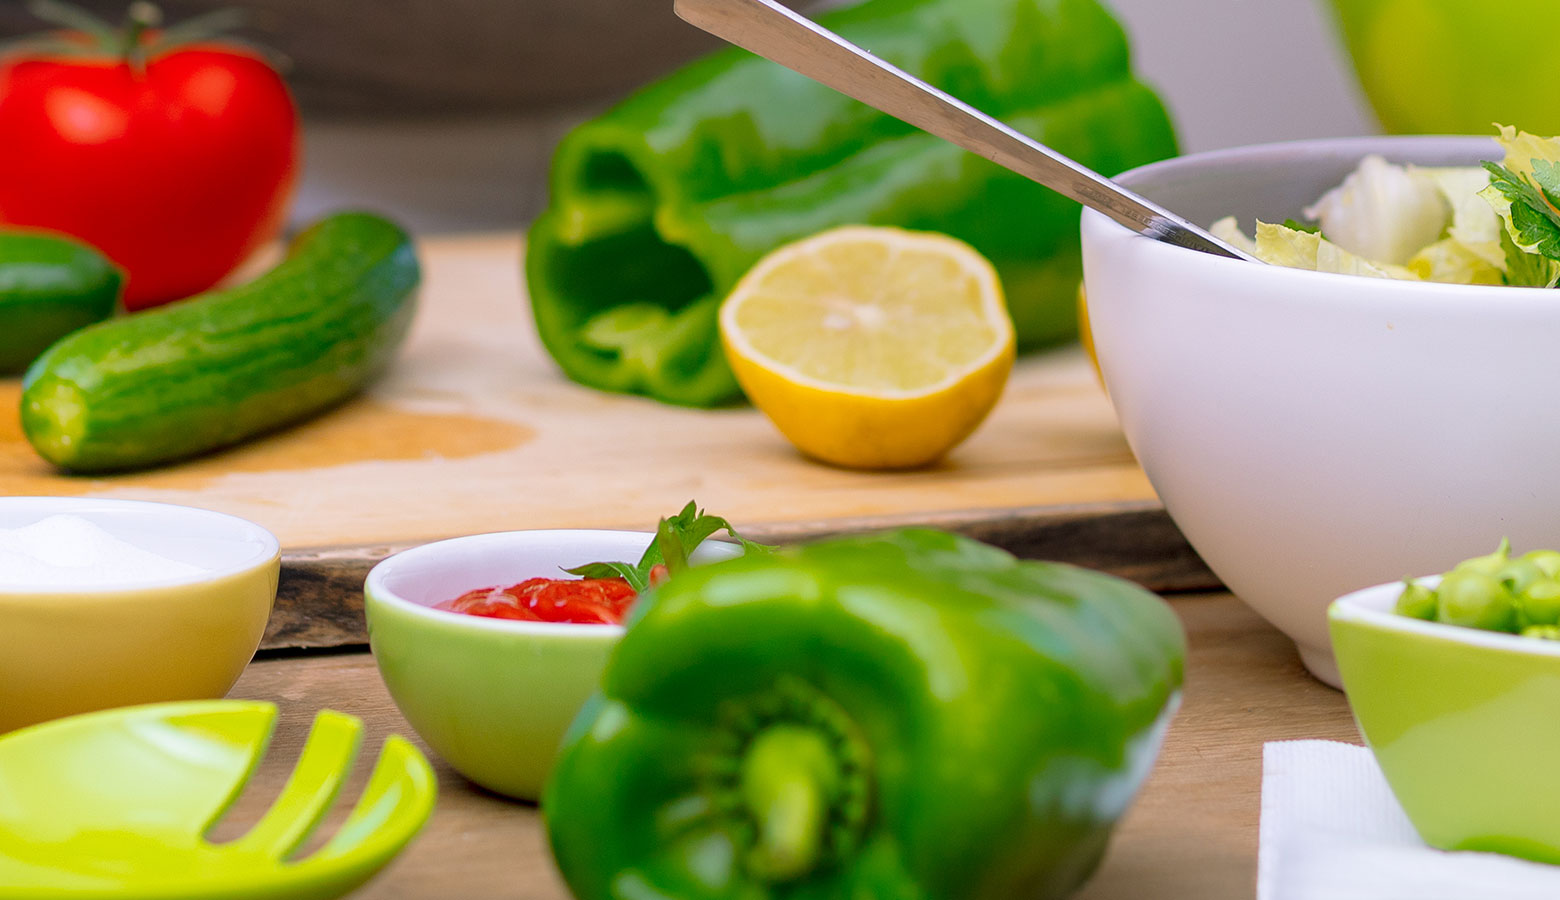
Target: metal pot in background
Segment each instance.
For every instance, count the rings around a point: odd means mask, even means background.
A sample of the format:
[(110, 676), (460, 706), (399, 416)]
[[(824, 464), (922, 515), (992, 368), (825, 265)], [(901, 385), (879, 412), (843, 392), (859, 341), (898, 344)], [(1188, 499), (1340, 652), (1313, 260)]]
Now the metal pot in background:
[[(174, 24), (216, 9), (241, 8), (250, 24), (239, 34), (288, 58), (287, 76), (309, 118), (366, 117), (516, 113), (612, 98), (719, 44), (674, 18), (668, 3), (615, 0), (395, 0), (159, 0), (166, 20)], [(0, 39), (37, 32), (44, 27), (19, 0), (0, 2)], [(123, 19), (128, 0), (75, 0), (76, 4), (113, 23)]]

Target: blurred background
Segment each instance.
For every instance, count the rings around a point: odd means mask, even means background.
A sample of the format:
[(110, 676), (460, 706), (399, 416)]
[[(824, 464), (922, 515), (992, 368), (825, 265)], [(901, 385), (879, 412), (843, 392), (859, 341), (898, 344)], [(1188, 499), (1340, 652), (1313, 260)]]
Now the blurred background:
[[(637, 86), (717, 44), (673, 16), (670, 0), (165, 0), (160, 4), (172, 22), (215, 8), (235, 6), (251, 11), (254, 24), (245, 34), (289, 58), (288, 77), (307, 118), (305, 178), (292, 217), (309, 221), (325, 210), (367, 202), (425, 233), (519, 228), (544, 202), (546, 165), (553, 146), (566, 128)], [(1370, 133), (1378, 127), (1358, 89), (1327, 9), (1320, 0), (1109, 0), (1133, 37), (1140, 73), (1160, 90), (1178, 124), (1184, 151), (1196, 151), (1263, 141)], [(23, 0), (0, 0), (0, 39), (38, 30)], [(121, 19), (127, 0), (87, 0), (78, 4), (114, 21)], [(816, 10), (826, 4), (798, 2), (797, 7)]]

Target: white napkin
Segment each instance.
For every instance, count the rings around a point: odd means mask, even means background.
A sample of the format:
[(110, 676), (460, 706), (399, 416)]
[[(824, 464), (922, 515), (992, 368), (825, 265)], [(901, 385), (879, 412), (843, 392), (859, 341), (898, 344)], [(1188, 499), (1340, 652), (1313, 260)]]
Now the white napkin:
[(1444, 852), (1429, 847), (1420, 839), (1393, 795), (1371, 752), (1365, 747), (1329, 741), (1310, 740), (1267, 743), (1264, 751), (1257, 900), (1557, 900), (1560, 896), (1560, 868), (1490, 853)]

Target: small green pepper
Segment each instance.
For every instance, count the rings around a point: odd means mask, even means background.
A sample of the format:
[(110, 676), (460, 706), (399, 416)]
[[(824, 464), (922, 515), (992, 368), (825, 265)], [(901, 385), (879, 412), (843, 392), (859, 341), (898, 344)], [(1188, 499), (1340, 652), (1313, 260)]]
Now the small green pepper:
[(1405, 577), (1404, 588), (1395, 605), (1395, 613), (1423, 620), (1435, 620), (1437, 613), (1438, 602), (1435, 591)]
[(1520, 559), (1533, 563), (1544, 572), (1546, 576), (1552, 579), (1560, 578), (1560, 551), (1548, 550), (1535, 550), (1524, 554)]
[(1438, 603), (1437, 620), (1443, 623), (1494, 631), (1515, 632), (1517, 624), (1515, 598), (1505, 584), (1491, 574), (1475, 569), (1457, 568), (1443, 578), (1437, 591)]
[(1530, 584), (1517, 596), (1518, 624), (1523, 627), (1538, 625), (1560, 625), (1560, 581), (1545, 579)]
[(1520, 595), (1530, 586), (1549, 577), (1536, 563), (1519, 557), (1509, 561), (1495, 572), (1495, 577), (1503, 583), (1515, 595)]
[(1454, 568), (1453, 572), (1480, 572), (1493, 575), (1510, 562), (1510, 546), (1509, 539), (1503, 537), (1497, 549), (1488, 555), (1471, 558), (1458, 563)]
[[(1025, 178), (746, 51), (730, 48), (687, 66), (575, 129), (561, 142), (553, 162), (549, 205), (529, 231), (525, 273), (538, 336), (568, 377), (601, 390), (637, 393), (680, 405), (713, 406), (741, 397), (718, 340), (717, 311), (722, 300), (755, 261), (782, 245), (843, 224), (889, 225), (946, 233), (964, 240), (993, 262), (1000, 275), (1020, 351), (1067, 341), (1077, 334), (1075, 298), (1080, 274), (1079, 205)], [(820, 15), (820, 22), (892, 63), (1106, 175), (1177, 153), (1168, 114), (1153, 91), (1135, 78), (1125, 32), (1100, 0), (867, 0)]]
[(577, 900), (836, 900), (1041, 900), (1066, 896), (1096, 868), (1112, 828), (1146, 775), (1180, 691), (1185, 644), (1177, 618), (1161, 600), (1128, 582), (1069, 566), (1023, 561), (975, 541), (935, 531), (914, 530), (828, 541), (691, 569), (643, 595), (604, 673), (602, 689), (574, 721), (543, 799), (549, 840), (560, 871)]
[(1399, 615), (1449, 624), (1547, 639), (1560, 639), (1560, 560), (1560, 551), (1534, 550), (1511, 559), (1509, 540), (1504, 539), (1493, 553), (1460, 562), (1443, 577), (1438, 589), (1433, 591), (1407, 578), (1393, 610)]

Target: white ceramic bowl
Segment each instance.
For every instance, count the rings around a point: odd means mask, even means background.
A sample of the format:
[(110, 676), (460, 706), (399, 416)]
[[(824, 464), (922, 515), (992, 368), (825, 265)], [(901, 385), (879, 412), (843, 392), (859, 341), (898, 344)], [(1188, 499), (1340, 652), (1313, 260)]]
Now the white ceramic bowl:
[[(1440, 571), (1494, 546), (1504, 534), (1518, 547), (1560, 547), (1560, 292), (1537, 289), (1426, 284), (1317, 273), (1234, 261), (1155, 242), (1090, 211), (1082, 223), (1089, 316), (1103, 375), (1127, 439), (1170, 514), (1195, 548), (1230, 589), (1297, 642), (1304, 664), (1323, 681), (1339, 684), (1327, 634), (1326, 608), (1332, 599), (1353, 589), (1425, 571)], [(1501, 155), (1493, 141), (1476, 138), (1401, 137), (1324, 140), (1232, 149), (1161, 162), (1122, 175), (1120, 181), (1201, 225), (1233, 213), (1249, 231), (1254, 217), (1281, 222), (1337, 183), (1368, 153), (1426, 165), (1469, 165)]]
[(205, 569), (201, 573), (155, 580), (142, 578), (89, 585), (12, 583), (0, 572), (0, 732), (52, 718), (116, 706), (222, 697), (239, 677), (259, 645), (276, 593), (279, 569), (279, 543), (266, 529), (242, 519), (208, 510), (157, 503), (79, 498), (0, 497), (0, 529), (20, 528), (54, 515), (80, 516), (116, 537), (161, 556)]
[[(604, 667), (624, 628), (616, 625), (558, 624), (505, 620), (454, 613), (429, 608), (477, 588), (511, 585), (532, 577), (567, 577), (561, 570), (595, 561), (637, 561), (654, 536), (643, 532), (584, 530), (536, 530), (473, 535), (423, 545), (390, 557), (372, 568), (365, 585), (365, 609), (372, 651), (390, 694), (415, 731), (458, 772), (487, 789), (519, 799), (536, 800), (551, 768), (560, 741), (581, 706), (597, 690)], [(691, 558), (696, 564), (741, 555), (737, 545), (714, 540), (702, 543)]]

